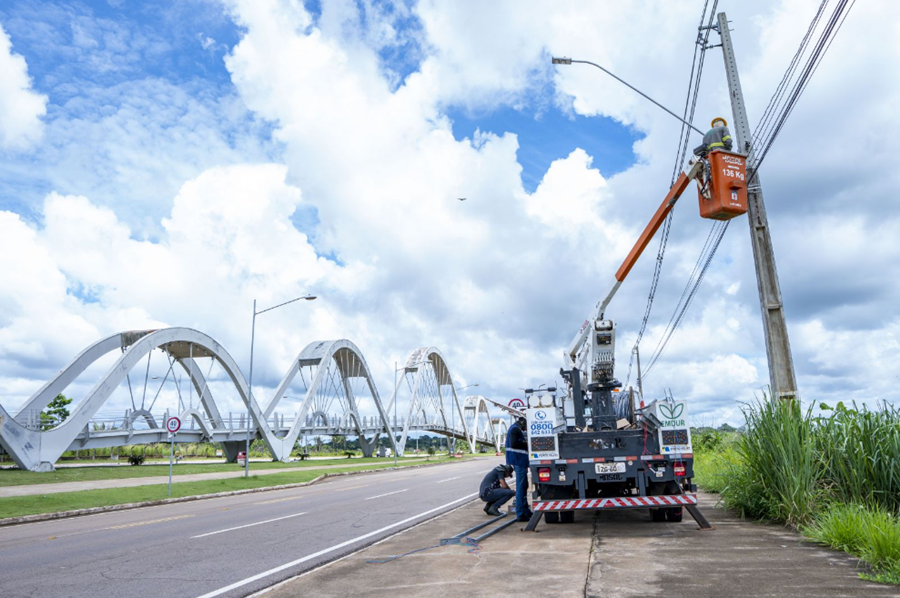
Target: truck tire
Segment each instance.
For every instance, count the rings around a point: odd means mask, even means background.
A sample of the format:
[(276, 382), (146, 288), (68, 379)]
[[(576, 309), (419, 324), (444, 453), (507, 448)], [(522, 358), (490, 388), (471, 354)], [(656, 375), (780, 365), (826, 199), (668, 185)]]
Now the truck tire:
[(666, 521), (666, 513), (667, 509), (656, 508), (658, 509), (650, 509), (651, 519), (654, 522), (662, 522)]
[(683, 508), (679, 507), (677, 508), (672, 508), (666, 509), (666, 517), (669, 522), (683, 522)]
[(563, 511), (559, 513), (560, 519), (560, 523), (567, 524), (574, 523), (575, 517), (575, 511)]
[(556, 511), (546, 511), (544, 517), (544, 519), (547, 524), (556, 524), (560, 522), (560, 512)]

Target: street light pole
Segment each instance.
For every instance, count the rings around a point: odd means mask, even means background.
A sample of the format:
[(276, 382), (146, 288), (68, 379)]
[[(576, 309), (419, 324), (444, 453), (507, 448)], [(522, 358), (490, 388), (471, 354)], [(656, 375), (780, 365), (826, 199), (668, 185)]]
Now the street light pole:
[(257, 304), (256, 298), (253, 301), (253, 312), (251, 332), (250, 362), (248, 380), (247, 413), (247, 431), (245, 455), (245, 477), (249, 477), (249, 459), (251, 439), (251, 413), (252, 387), (255, 337), (255, 323), (257, 315), (267, 312), (291, 303), (301, 300), (311, 301), (316, 299), (316, 296), (310, 295), (305, 295), (257, 312), (256, 308)]
[(397, 363), (395, 360), (395, 366), (394, 370), (395, 374), (394, 383), (394, 420), (392, 428), (392, 435), (393, 437), (395, 450), (393, 451), (394, 455), (394, 462), (395, 468), (397, 465), (396, 434), (397, 418), (397, 390), (397, 374), (398, 372)]
[(796, 378), (773, 247), (759, 176), (755, 169), (756, 161), (752, 146), (752, 135), (743, 99), (742, 89), (726, 15), (723, 11), (717, 15), (717, 30), (721, 37), (724, 61), (735, 125), (735, 134), (738, 151), (748, 152), (747, 170), (754, 173), (748, 184), (748, 218), (764, 331), (772, 396), (792, 402), (798, 395)]

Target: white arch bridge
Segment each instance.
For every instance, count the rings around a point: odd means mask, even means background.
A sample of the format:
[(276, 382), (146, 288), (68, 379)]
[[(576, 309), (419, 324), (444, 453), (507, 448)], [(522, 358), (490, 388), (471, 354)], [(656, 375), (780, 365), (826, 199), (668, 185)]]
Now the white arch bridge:
[[(373, 456), (380, 434), (385, 433), (393, 450), (403, 456), (410, 432), (431, 432), (467, 441), (473, 453), (479, 444), (498, 451), (505, 441), (506, 424), (503, 418), (492, 420), (482, 396), (458, 397), (448, 365), (438, 348), (428, 347), (415, 350), (399, 373), (386, 410), (383, 405), (361, 351), (349, 340), (318, 341), (308, 344), (296, 357), (272, 396), (266, 401), (250, 395), (243, 374), (227, 351), (207, 334), (186, 327), (118, 333), (88, 346), (41, 388), (12, 416), (0, 404), (0, 445), (23, 470), (49, 471), (65, 451), (164, 442), (169, 440), (163, 422), (171, 415), (178, 415), (183, 423), (173, 439), (178, 443), (219, 442), (228, 461), (234, 461), (248, 438), (263, 440), (273, 459), (287, 462), (299, 436), (356, 436), (364, 456)], [(58, 424), (40, 416), (50, 403), (90, 367), (118, 351), (118, 358), (83, 397), (75, 402), (69, 417)], [(247, 410), (238, 416), (220, 412), (213, 390), (220, 399), (238, 397)], [(121, 417), (100, 414), (102, 406), (125, 398), (132, 404)], [(154, 412), (161, 395), (177, 397), (177, 406)], [(388, 417), (403, 398), (408, 406), (403, 417)], [(150, 376), (153, 356), (161, 351), (166, 361), (152, 364), (162, 376)], [(178, 372), (188, 375), (188, 391), (181, 388)]]

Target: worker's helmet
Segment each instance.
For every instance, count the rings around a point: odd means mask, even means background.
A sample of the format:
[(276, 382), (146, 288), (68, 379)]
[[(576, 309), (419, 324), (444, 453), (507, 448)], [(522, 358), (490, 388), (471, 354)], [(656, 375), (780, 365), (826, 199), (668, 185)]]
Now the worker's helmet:
[(711, 127), (716, 127), (716, 123), (720, 121), (721, 121), (722, 125), (727, 127), (728, 125), (727, 121), (722, 117), (715, 117), (711, 122)]
[(506, 464), (508, 465), (502, 465), (505, 477), (509, 477), (513, 475), (514, 471), (514, 467), (511, 465)]

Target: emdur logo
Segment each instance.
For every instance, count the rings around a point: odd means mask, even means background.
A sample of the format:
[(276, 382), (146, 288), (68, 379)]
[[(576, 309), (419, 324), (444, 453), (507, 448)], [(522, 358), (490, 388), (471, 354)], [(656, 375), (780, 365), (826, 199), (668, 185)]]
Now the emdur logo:
[(684, 411), (684, 403), (680, 403), (673, 406), (663, 402), (660, 406), (660, 411), (663, 416), (667, 419), (671, 420), (678, 419)]

